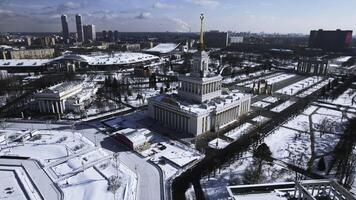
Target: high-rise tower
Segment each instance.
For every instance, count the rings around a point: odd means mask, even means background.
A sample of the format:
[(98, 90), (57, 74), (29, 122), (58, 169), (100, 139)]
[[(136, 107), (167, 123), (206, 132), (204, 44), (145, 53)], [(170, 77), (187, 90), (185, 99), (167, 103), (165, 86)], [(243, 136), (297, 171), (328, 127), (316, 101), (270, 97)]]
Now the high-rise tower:
[(78, 39), (79, 42), (83, 42), (84, 41), (83, 38), (83, 30), (82, 17), (81, 15), (77, 14), (75, 18), (76, 18), (76, 27), (77, 31)]
[(66, 15), (62, 15), (61, 18), (62, 27), (63, 37), (66, 43), (67, 41), (68, 43), (69, 35), (69, 31), (67, 17)]

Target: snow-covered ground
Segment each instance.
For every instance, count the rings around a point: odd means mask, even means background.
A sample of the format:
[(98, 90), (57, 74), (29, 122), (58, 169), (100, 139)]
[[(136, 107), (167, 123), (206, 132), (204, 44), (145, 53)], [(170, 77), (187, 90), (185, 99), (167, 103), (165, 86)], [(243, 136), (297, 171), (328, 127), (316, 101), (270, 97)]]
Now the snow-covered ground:
[(333, 78), (329, 78), (319, 83), (314, 85), (303, 92), (302, 93), (297, 95), (299, 97), (303, 98), (309, 95), (325, 86), (330, 82), (333, 81)]
[(213, 140), (208, 143), (209, 147), (213, 148), (214, 149), (223, 149), (229, 145), (231, 143), (229, 142), (219, 138), (217, 138)]
[(339, 105), (352, 107), (356, 108), (356, 89), (349, 88), (342, 94), (337, 98), (333, 100), (332, 99), (326, 100), (326, 102), (336, 104), (334, 105)]
[(271, 111), (279, 113), (280, 112), (281, 112), (287, 108), (295, 103), (295, 101), (289, 100), (271, 109)]
[[(33, 130), (33, 131), (10, 129), (0, 130), (0, 132), (6, 135), (8, 143), (1, 145), (0, 155), (9, 155), (30, 157), (40, 162), (44, 170), (49, 174), (51, 179), (56, 182), (64, 193), (65, 200), (96, 199), (135, 199), (136, 193), (136, 175), (119, 162), (117, 167), (115, 160), (110, 153), (103, 149), (95, 147), (93, 143), (79, 133), (75, 132), (52, 130)], [(114, 183), (117, 185), (115, 189), (109, 190), (109, 183)]]
[[(241, 86), (246, 86), (251, 85), (258, 80), (267, 79), (275, 77), (280, 75), (284, 73), (275, 73), (273, 74), (265, 75), (258, 78), (254, 78), (251, 80), (242, 82), (236, 85)], [(260, 75), (262, 75), (261, 73)]]
[[(293, 164), (305, 168), (310, 167), (314, 169), (320, 157), (324, 156), (326, 161), (329, 161), (328, 157), (337, 144), (345, 128), (348, 118), (355, 117), (355, 114), (347, 112), (348, 110), (340, 111), (340, 106), (316, 103), (314, 103), (297, 116), (288, 120), (272, 131), (269, 134), (264, 140), (271, 150), (273, 157), (287, 163)], [(243, 153), (242, 158), (238, 158), (234, 161), (223, 166), (219, 169), (202, 179), (201, 182), (206, 199), (228, 199), (227, 185), (233, 185), (257, 183), (268, 183), (289, 181), (293, 181), (295, 177), (295, 173), (278, 164), (270, 165), (264, 163), (260, 171), (258, 169), (258, 162), (252, 156), (252, 149)], [(349, 90), (335, 100), (329, 102), (334, 103), (346, 102), (346, 105), (351, 102), (343, 97), (348, 97)], [(188, 197), (192, 190), (188, 190), (187, 195)], [(257, 179), (254, 183), (250, 181)], [(239, 128), (243, 129), (244, 125)]]
[(274, 103), (278, 101), (278, 98), (276, 97), (271, 96), (267, 97), (263, 99), (262, 100), (262, 101), (272, 103)]
[(323, 78), (316, 76), (312, 76), (314, 77), (309, 77), (297, 82), (297, 83), (292, 84), (281, 89), (275, 92), (277, 93), (290, 95), (294, 95), (298, 92), (305, 88), (310, 86), (321, 80)]
[(266, 102), (260, 101), (253, 103), (251, 106), (255, 107), (264, 108), (272, 104)]
[[(296, 75), (290, 74), (286, 74), (282, 73), (272, 77), (266, 78), (264, 77), (259, 80), (265, 79), (266, 80), (268, 84), (273, 84), (289, 79), (295, 76)], [(246, 87), (252, 88), (253, 86), (253, 84), (250, 84), (246, 85)]]
[(252, 119), (253, 122), (259, 123), (263, 123), (269, 120), (270, 120), (270, 118), (262, 116), (263, 115), (260, 115)]
[(247, 76), (248, 75), (243, 74), (236, 76), (235, 76), (232, 78), (228, 77), (230, 78), (224, 78), (222, 82), (226, 84), (227, 83), (235, 82), (235, 81), (239, 80), (243, 80), (251, 78), (262, 75), (266, 73), (269, 73), (263, 70), (260, 71), (256, 71), (258, 72), (251, 73)]
[(253, 125), (249, 123), (245, 123), (240, 126), (226, 133), (225, 136), (226, 136), (235, 140), (236, 140), (251, 129), (252, 127), (253, 129)]

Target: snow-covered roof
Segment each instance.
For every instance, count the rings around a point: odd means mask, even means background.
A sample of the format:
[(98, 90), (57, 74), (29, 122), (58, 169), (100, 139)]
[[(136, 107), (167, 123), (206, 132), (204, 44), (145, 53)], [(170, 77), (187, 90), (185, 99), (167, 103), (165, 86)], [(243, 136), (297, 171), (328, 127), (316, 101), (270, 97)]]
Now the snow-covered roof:
[(12, 47), (7, 45), (0, 45), (0, 50), (5, 50), (12, 49)]
[(179, 45), (180, 44), (170, 43), (161, 43), (156, 46), (150, 49), (146, 50), (148, 52), (157, 52), (162, 54), (169, 53), (175, 50)]
[(100, 65), (104, 66), (109, 65), (121, 65), (138, 63), (152, 60), (159, 59), (159, 57), (153, 55), (141, 53), (136, 53), (127, 52), (123, 53), (108, 54), (98, 55), (91, 55), (69, 54), (60, 56), (53, 59), (18, 59), (0, 60), (0, 67), (35, 67), (42, 66), (48, 63), (53, 61), (68, 60), (75, 60), (83, 62), (87, 62), (89, 65), (93, 65), (97, 66)]
[(152, 98), (153, 100), (158, 102), (170, 104), (174, 106), (178, 107), (183, 111), (190, 113), (193, 113), (199, 115), (210, 113), (211, 111), (216, 110), (218, 111), (223, 109), (229, 106), (230, 105), (244, 100), (250, 98), (250, 95), (245, 94), (238, 91), (238, 90), (234, 90), (227, 94), (222, 94), (219, 98), (213, 99), (205, 103), (200, 104), (196, 104), (179, 99), (175, 94), (166, 94), (153, 97)]
[(43, 66), (52, 60), (46, 59), (11, 59), (5, 60), (1, 59), (0, 62), (0, 67), (36, 67)]
[(137, 129), (127, 128), (116, 132), (116, 134), (120, 134), (124, 136), (132, 142), (135, 146), (139, 146), (143, 144), (147, 141), (147, 137), (146, 136), (151, 133), (149, 130), (145, 129)]
[(68, 82), (63, 82), (47, 88), (47, 89), (44, 90), (47, 92), (60, 93), (66, 91), (75, 87), (81, 86), (82, 84), (81, 82), (77, 81), (70, 81)]
[(54, 59), (55, 60), (60, 60), (64, 59), (71, 60), (79, 60), (83, 62), (87, 62), (90, 65), (97, 65), (95, 66), (102, 65), (102, 66), (109, 65), (119, 65), (130, 64), (159, 59), (159, 57), (152, 55), (141, 53), (137, 53), (125, 52), (123, 53), (108, 54), (100, 55), (86, 55), (70, 54), (61, 56)]
[(339, 57), (334, 60), (337, 62), (341, 62), (339, 63), (347, 62), (350, 58), (351, 60), (352, 56), (342, 56), (344, 57)]

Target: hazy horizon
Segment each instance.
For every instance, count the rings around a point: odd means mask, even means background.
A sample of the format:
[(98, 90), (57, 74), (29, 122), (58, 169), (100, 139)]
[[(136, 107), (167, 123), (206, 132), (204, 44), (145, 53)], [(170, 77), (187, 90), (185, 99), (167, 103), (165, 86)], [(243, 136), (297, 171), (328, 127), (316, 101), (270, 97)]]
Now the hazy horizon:
[(301, 0), (296, 2), (288, 0), (253, 0), (249, 1), (241, 0), (98, 0), (94, 1), (84, 0), (73, 1), (57, 0), (28, 0), (24, 2), (20, 0), (0, 0), (0, 32), (58, 32), (62, 31), (60, 20), (61, 14), (67, 14), (70, 32), (75, 32), (75, 22), (74, 15), (79, 14), (83, 15), (83, 24), (95, 24), (97, 33), (103, 30), (116, 30), (123, 32), (197, 32), (199, 28), (199, 16), (202, 11), (206, 15), (205, 30), (235, 31), (234, 32), (272, 33), (289, 34), (287, 33), (308, 34), (311, 29), (322, 29), (329, 30), (342, 29), (355, 30), (356, 24), (350, 23), (356, 18), (356, 14), (353, 10), (356, 6), (356, 0), (342, 0), (338, 1), (324, 0), (317, 0), (310, 2), (306, 0)]

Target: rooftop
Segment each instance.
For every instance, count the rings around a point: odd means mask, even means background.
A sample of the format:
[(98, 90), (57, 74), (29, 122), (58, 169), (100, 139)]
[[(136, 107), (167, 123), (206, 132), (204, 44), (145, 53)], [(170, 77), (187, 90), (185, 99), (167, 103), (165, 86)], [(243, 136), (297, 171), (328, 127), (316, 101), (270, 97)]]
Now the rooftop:
[(107, 54), (95, 55), (91, 55), (69, 54), (60, 56), (53, 59), (18, 59), (0, 60), (0, 67), (37, 67), (42, 66), (53, 61), (68, 60), (78, 60), (82, 62), (86, 62), (90, 65), (98, 65), (102, 66), (111, 65), (121, 65), (138, 63), (152, 60), (159, 59), (159, 57), (152, 55), (141, 53), (136, 53), (126, 52), (124, 53)]
[(63, 82), (56, 85), (52, 86), (48, 88), (46, 88), (54, 93), (60, 93), (70, 89), (76, 86), (81, 85), (81, 82), (77, 81), (73, 81), (69, 82)]
[(148, 52), (156, 52), (164, 54), (165, 53), (169, 53), (175, 50), (179, 45), (180, 44), (170, 43), (161, 43), (156, 46), (150, 49), (146, 50)]
[(152, 98), (154, 101), (163, 102), (179, 108), (183, 111), (196, 114), (198, 115), (202, 114), (206, 114), (216, 109), (216, 110), (221, 109), (231, 104), (249, 97), (251, 96), (240, 92), (238, 90), (234, 90), (227, 94), (223, 94), (218, 98), (213, 99), (207, 102), (200, 104), (198, 104), (186, 101), (181, 99), (175, 94), (169, 94), (161, 95), (153, 97)]
[(50, 59), (12, 59), (6, 60), (0, 59), (0, 67), (34, 67), (43, 66), (51, 61)]

